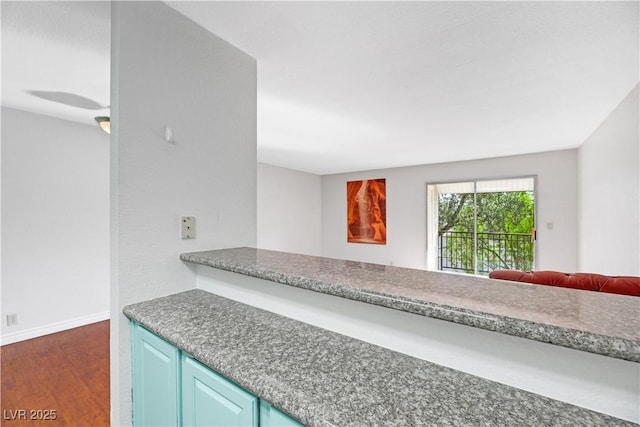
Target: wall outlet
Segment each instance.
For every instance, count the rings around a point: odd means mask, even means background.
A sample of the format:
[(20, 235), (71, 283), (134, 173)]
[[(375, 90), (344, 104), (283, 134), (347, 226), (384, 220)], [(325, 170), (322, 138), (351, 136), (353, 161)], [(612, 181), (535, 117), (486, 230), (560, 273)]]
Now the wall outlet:
[(189, 216), (182, 216), (181, 219), (181, 239), (195, 239), (195, 217)]
[(17, 325), (18, 320), (17, 318), (17, 314), (15, 313), (11, 314), (9, 314), (6, 316), (7, 326), (12, 326)]

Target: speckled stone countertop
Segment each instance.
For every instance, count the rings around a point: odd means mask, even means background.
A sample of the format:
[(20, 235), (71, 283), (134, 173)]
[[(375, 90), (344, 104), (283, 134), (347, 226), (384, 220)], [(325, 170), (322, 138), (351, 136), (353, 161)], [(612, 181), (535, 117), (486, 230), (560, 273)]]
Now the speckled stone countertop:
[(214, 295), (202, 290), (193, 290), (124, 307), (125, 314), (218, 372), (309, 426), (554, 426), (631, 426), (635, 424), (431, 363)]
[(349, 261), (250, 248), (234, 248), (181, 254), (182, 260), (301, 288), (480, 328), (640, 363), (640, 298), (635, 297), (498, 280)]

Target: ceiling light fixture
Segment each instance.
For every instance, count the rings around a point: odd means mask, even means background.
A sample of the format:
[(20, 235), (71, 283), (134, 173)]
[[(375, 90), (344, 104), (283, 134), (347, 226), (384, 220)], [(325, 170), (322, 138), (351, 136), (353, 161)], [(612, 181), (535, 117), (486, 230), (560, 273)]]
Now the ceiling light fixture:
[(110, 134), (110, 117), (100, 116), (95, 118), (96, 121), (102, 129), (103, 130), (107, 133)]

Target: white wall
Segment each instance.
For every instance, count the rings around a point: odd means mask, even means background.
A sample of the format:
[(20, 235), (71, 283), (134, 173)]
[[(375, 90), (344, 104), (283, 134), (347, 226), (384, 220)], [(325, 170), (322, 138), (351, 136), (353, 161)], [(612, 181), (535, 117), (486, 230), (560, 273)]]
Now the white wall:
[[(196, 287), (194, 267), (179, 261), (180, 252), (237, 246), (256, 246), (256, 61), (159, 2), (112, 2), (112, 130), (111, 179), (112, 213), (111, 383), (112, 425), (131, 425), (131, 395), (130, 338), (128, 324), (121, 312), (124, 305)], [(196, 216), (196, 239), (180, 240), (179, 221), (181, 215)], [(172, 126), (176, 142), (170, 145), (163, 140), (163, 126)]]
[(259, 248), (312, 255), (321, 255), (321, 176), (259, 163), (257, 171), (258, 176), (257, 187), (258, 196), (257, 205), (257, 244)]
[(640, 276), (640, 172), (639, 89), (637, 84), (621, 103), (586, 141), (578, 148), (579, 194), (579, 240), (580, 270), (615, 275), (631, 275)]
[[(415, 268), (426, 269), (426, 187), (428, 183), (475, 179), (526, 176), (537, 176), (537, 270), (575, 271), (577, 267), (577, 226), (576, 222), (577, 196), (577, 150), (565, 150), (554, 152), (439, 164), (322, 176), (322, 256)], [(387, 205), (387, 245), (374, 245), (347, 243), (346, 232), (346, 181), (386, 177)], [(553, 223), (553, 230), (547, 229), (546, 223)]]
[[(2, 345), (55, 332), (108, 318), (109, 313), (109, 136), (97, 127), (53, 118), (8, 108), (2, 109)], [(10, 313), (18, 314), (18, 325), (6, 327), (5, 315)]]

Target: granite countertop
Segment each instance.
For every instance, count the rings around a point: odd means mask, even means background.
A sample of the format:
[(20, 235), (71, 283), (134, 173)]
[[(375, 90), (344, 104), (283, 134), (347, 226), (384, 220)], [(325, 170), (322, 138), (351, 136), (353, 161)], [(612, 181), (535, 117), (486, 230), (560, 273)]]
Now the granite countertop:
[(640, 362), (640, 298), (629, 296), (529, 284), (350, 261), (249, 248), (234, 248), (180, 254), (181, 260), (301, 288), (471, 326), (635, 362)]
[(124, 307), (125, 314), (218, 372), (309, 426), (415, 426), (419, 425), (462, 426), (476, 425), (491, 426), (600, 426), (604, 425), (631, 426), (635, 424), (418, 359), (199, 290), (185, 292)]

